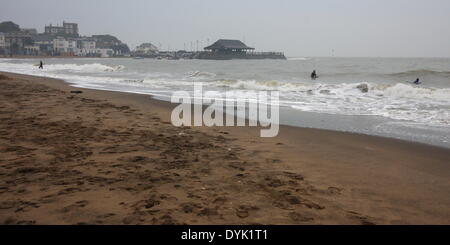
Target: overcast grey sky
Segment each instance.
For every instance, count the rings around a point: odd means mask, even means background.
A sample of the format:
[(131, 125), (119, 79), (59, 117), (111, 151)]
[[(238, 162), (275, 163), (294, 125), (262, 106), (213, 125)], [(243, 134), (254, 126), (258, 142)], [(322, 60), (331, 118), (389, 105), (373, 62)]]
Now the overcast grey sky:
[(336, 56), (419, 57), (450, 57), (450, 0), (276, 0), (144, 0), (0, 0), (0, 21), (12, 20), (22, 27), (36, 28), (43, 32), (45, 24), (57, 24), (63, 21), (79, 23), (80, 33), (84, 35), (101, 34), (113, 34), (133, 47), (143, 42), (151, 42), (158, 46), (160, 42), (163, 49), (183, 49), (185, 45), (188, 50), (198, 39), (201, 47), (206, 46), (207, 40), (211, 42), (220, 38), (245, 40), (246, 44), (262, 51), (283, 51), (289, 56), (330, 56), (333, 48)]

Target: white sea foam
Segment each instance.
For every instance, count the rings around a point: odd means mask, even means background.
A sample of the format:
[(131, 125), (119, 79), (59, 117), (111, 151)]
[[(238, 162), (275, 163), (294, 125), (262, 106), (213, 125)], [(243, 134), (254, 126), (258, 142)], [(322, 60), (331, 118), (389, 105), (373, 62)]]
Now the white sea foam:
[(300, 57), (288, 57), (287, 60), (291, 60), (296, 61), (294, 60), (305, 61), (309, 60), (312, 58)]
[(350, 83), (332, 84), (310, 83), (293, 82), (242, 80), (220, 80), (215, 82), (217, 86), (231, 89), (246, 90), (279, 90), (281, 93), (282, 105), (304, 111), (335, 114), (352, 115), (366, 115), (381, 116), (398, 120), (405, 120), (437, 126), (446, 126), (450, 125), (450, 88), (429, 88), (419, 87), (409, 84), (398, 83), (396, 84), (378, 84), (366, 83), (368, 90), (366, 93), (357, 87), (362, 83)]
[(69, 71), (82, 73), (87, 72), (91, 73), (98, 72), (113, 72), (121, 70), (125, 68), (124, 66), (120, 65), (114, 66), (110, 66), (97, 63), (92, 63), (94, 64), (84, 64), (80, 65), (74, 64), (50, 64), (45, 66), (45, 69), (49, 71)]
[(187, 77), (194, 78), (199, 78), (204, 77), (208, 78), (215, 77), (216, 75), (215, 73), (198, 71), (191, 71), (187, 73)]

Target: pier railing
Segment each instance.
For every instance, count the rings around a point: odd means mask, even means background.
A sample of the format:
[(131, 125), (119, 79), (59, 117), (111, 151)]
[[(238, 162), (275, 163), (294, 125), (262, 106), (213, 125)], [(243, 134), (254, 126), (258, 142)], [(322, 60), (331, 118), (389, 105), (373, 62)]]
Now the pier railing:
[(280, 56), (284, 56), (284, 53), (282, 52), (255, 52), (251, 51), (246, 53), (248, 55), (256, 55), (254, 56), (261, 55), (271, 55)]
[(199, 52), (195, 54), (194, 58), (201, 59), (225, 60), (230, 59), (286, 59), (283, 52), (257, 52), (250, 51), (246, 52)]

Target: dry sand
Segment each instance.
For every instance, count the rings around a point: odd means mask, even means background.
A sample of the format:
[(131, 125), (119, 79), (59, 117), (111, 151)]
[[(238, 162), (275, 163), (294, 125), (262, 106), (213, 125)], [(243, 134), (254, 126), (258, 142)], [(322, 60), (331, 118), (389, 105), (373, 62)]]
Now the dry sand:
[[(450, 224), (450, 150), (431, 146), (391, 139), (338, 132), (282, 126), (278, 138), (259, 138), (259, 129), (246, 127), (206, 128), (178, 128), (171, 125), (169, 119), (172, 105), (141, 95), (73, 88), (58, 80), (5, 73), (1, 73), (0, 92), (0, 224)], [(78, 89), (83, 93), (70, 93)]]

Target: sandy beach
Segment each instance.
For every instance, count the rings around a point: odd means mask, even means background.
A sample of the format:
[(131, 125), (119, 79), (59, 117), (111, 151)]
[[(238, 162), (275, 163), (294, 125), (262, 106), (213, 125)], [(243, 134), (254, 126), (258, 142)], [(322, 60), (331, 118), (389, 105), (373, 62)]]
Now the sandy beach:
[(173, 104), (152, 99), (144, 95), (74, 88), (59, 80), (1, 72), (0, 84), (0, 224), (352, 224), (356, 225), (387, 224), (450, 224), (450, 149), (386, 138), (322, 130), (281, 126), (279, 136), (274, 138), (259, 138), (259, 128), (239, 127), (204, 127), (180, 128), (170, 125), (170, 115)]

